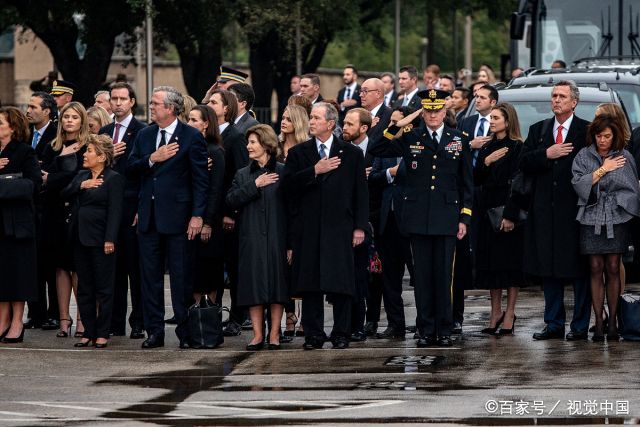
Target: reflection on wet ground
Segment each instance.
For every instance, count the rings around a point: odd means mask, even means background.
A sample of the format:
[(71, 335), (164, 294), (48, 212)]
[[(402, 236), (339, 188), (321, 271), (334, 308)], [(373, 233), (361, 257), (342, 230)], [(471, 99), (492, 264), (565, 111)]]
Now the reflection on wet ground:
[[(84, 424), (97, 421), (173, 425), (237, 425), (423, 423), (454, 423), (468, 425), (507, 425), (635, 423), (640, 411), (639, 343), (626, 342), (608, 343), (553, 341), (535, 342), (530, 335), (541, 327), (542, 296), (537, 290), (523, 290), (517, 310), (519, 328), (514, 336), (494, 337), (479, 333), (488, 320), (487, 301), (481, 291), (467, 298), (464, 331), (451, 348), (417, 349), (409, 333), (405, 341), (369, 340), (342, 351), (330, 349), (303, 351), (300, 337), (280, 351), (245, 352), (248, 333), (227, 339), (222, 349), (180, 351), (167, 335), (167, 348), (151, 351), (140, 351), (138, 341), (115, 337), (107, 351), (75, 350), (69, 341), (52, 338), (50, 333), (31, 330), (24, 345), (0, 348), (0, 373), (6, 386), (0, 389), (0, 425), (45, 425)], [(415, 308), (407, 306), (408, 319), (415, 317)], [(582, 402), (582, 413), (576, 411), (576, 402)], [(587, 403), (598, 409), (586, 412)]]

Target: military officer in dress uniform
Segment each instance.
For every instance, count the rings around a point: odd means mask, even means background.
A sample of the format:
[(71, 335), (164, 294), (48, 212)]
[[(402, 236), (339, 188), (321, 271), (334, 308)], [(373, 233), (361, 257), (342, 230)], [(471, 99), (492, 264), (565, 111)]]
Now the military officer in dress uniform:
[[(464, 237), (470, 223), (473, 193), (472, 160), (468, 138), (461, 132), (443, 125), (446, 113), (445, 102), (448, 92), (434, 89), (420, 91), (416, 94), (421, 100), (422, 108), (388, 128), (380, 142), (370, 149), (371, 155), (383, 157), (402, 157), (406, 166), (406, 177), (400, 223), (402, 230), (409, 235), (415, 271), (415, 297), (417, 310), (418, 348), (434, 345), (451, 346), (452, 310), (452, 273), (456, 240)], [(417, 128), (404, 127), (413, 121), (420, 113), (425, 124)], [(404, 131), (394, 139), (401, 127)]]

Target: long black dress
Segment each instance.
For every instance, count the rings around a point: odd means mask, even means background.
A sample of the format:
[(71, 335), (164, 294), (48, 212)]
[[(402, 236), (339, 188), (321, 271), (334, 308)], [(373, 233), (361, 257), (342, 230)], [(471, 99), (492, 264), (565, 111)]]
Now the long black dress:
[(286, 303), (290, 297), (287, 277), (288, 271), (286, 257), (286, 207), (279, 181), (266, 187), (256, 188), (255, 179), (264, 172), (282, 174), (283, 167), (273, 156), (263, 169), (254, 160), (249, 166), (239, 169), (226, 198), (227, 206), (239, 210), (237, 226), (239, 237), (239, 268), (237, 302), (239, 306), (265, 305), (279, 303)]
[[(44, 204), (42, 224), (43, 234), (43, 242), (48, 253), (52, 255), (55, 267), (74, 272), (73, 259), (73, 245), (69, 233), (67, 221), (71, 211), (70, 203), (64, 201), (60, 195), (61, 191), (72, 181), (78, 171), (82, 169), (83, 155), (86, 150), (86, 146), (82, 146), (75, 154), (60, 156), (61, 151), (55, 151), (50, 144), (45, 147), (43, 155), (42, 169), (48, 173), (47, 181), (43, 188)], [(75, 140), (64, 141), (64, 147), (74, 144)]]
[(222, 210), (225, 195), (223, 190), (225, 171), (225, 159), (224, 150), (213, 143), (207, 143), (208, 157), (214, 162), (209, 172), (209, 184), (207, 200), (207, 207), (203, 222), (213, 228), (210, 240), (206, 243), (201, 241), (199, 235), (197, 239), (196, 248), (193, 291), (197, 293), (207, 294), (224, 286), (224, 255), (223, 251)]
[(0, 170), (0, 301), (4, 302), (23, 301), (37, 301), (37, 281), (35, 227), (35, 219), (34, 196), (37, 192), (42, 182), (40, 170), (35, 151), (27, 143), (12, 141), (0, 153), (0, 158), (8, 158), (10, 162)]
[[(508, 139), (499, 140), (495, 138), (483, 147), (479, 153), (474, 174), (475, 184), (481, 187), (477, 214), (480, 215), (476, 256), (476, 287), (482, 289), (496, 289), (522, 286), (524, 282), (522, 271), (523, 241), (523, 225), (518, 226), (509, 232), (494, 232), (486, 211), (492, 207), (505, 206), (504, 217), (513, 221), (517, 218), (517, 213), (522, 203), (515, 195), (510, 195), (511, 180), (518, 170), (520, 154), (523, 146), (521, 142)], [(506, 146), (509, 150), (504, 157), (486, 166), (484, 161), (488, 155)]]

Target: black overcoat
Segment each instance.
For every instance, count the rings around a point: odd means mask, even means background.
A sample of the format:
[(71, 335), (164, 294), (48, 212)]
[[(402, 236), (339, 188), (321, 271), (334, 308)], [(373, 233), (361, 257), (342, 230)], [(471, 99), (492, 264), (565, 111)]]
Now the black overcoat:
[(287, 281), (286, 234), (287, 211), (279, 180), (275, 183), (258, 189), (254, 180), (265, 172), (282, 174), (284, 165), (277, 163), (273, 156), (263, 169), (254, 161), (247, 166), (238, 170), (226, 198), (227, 206), (239, 212), (236, 225), (239, 239), (239, 264), (237, 302), (239, 306), (247, 306), (287, 302), (289, 298), (288, 279)]
[[(574, 116), (564, 142), (573, 144), (573, 150), (569, 155), (553, 160), (547, 158), (546, 151), (554, 143), (553, 132), (554, 122), (553, 118), (538, 122), (531, 126), (523, 149), (520, 165), (523, 172), (533, 179), (533, 188), (525, 230), (523, 269), (525, 273), (540, 277), (548, 277), (560, 279), (573, 279), (583, 277), (585, 273), (585, 261), (579, 250), (579, 224), (576, 218), (578, 209), (577, 196), (572, 185), (572, 165), (574, 157), (585, 145), (587, 129), (589, 122)], [(542, 133), (543, 125), (546, 129)]]
[(314, 166), (320, 159), (314, 137), (289, 149), (282, 180), (285, 191), (297, 210), (294, 227), (295, 233), (292, 237), (293, 257), (292, 279), (293, 293), (316, 292), (353, 295), (355, 291), (353, 250), (352, 243), (353, 231), (357, 229), (366, 230), (368, 223), (368, 193), (363, 154), (361, 150), (334, 137), (330, 152), (330, 157), (339, 156), (342, 162), (338, 168), (328, 173), (315, 176)]

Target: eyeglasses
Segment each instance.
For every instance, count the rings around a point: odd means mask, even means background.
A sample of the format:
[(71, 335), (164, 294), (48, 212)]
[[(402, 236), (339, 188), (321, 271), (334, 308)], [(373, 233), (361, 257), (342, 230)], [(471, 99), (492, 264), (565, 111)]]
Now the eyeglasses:
[(366, 89), (361, 89), (360, 92), (362, 95), (366, 95), (368, 93), (373, 92), (377, 92), (381, 90), (377, 89), (370, 89), (372, 90)]

